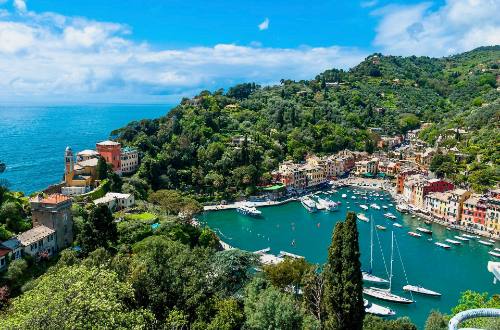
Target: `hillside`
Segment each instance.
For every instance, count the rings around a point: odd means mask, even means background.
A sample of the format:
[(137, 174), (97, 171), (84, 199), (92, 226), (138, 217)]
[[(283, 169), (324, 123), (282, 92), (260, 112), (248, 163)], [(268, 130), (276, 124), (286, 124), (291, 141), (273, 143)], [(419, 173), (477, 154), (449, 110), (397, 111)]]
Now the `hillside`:
[(478, 48), (466, 53), (444, 58), (386, 56), (374, 53), (349, 71), (333, 69), (325, 71), (311, 80), (282, 80), (280, 85), (262, 87), (253, 83), (241, 84), (228, 89), (213, 92), (205, 91), (191, 99), (185, 99), (166, 116), (158, 119), (130, 123), (125, 127), (111, 133), (125, 144), (136, 146), (145, 154), (141, 167), (129, 186), (132, 191), (136, 185), (148, 184), (154, 189), (181, 189), (207, 199), (231, 198), (238, 194), (252, 194), (258, 184), (267, 182), (280, 161), (287, 158), (302, 160), (307, 152), (331, 153), (347, 148), (373, 152), (376, 137), (366, 129), (379, 126), (385, 134), (403, 133), (419, 126), (421, 122), (434, 123), (422, 133), (422, 138), (433, 144), (442, 129), (461, 127), (471, 132), (465, 140), (445, 140), (445, 146), (457, 148), (469, 156), (459, 164), (451, 158), (448, 176), (457, 182), (481, 188), (499, 180), (500, 115), (499, 82), (500, 46)]

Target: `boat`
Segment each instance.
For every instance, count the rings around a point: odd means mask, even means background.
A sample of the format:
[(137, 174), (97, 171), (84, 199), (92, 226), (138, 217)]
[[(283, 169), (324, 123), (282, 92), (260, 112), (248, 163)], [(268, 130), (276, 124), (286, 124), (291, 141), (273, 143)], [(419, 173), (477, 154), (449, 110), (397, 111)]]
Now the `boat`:
[(396, 207), (397, 210), (402, 213), (408, 213), (409, 211), (409, 207), (405, 204), (398, 204)]
[(358, 215), (357, 213), (357, 219), (365, 222), (369, 222), (369, 220), (363, 213), (359, 213)]
[(470, 239), (460, 236), (455, 236), (453, 237), (459, 240), (464, 242), (468, 242), (469, 240)]
[(393, 226), (400, 228), (404, 227), (400, 224), (398, 223), (397, 223), (393, 223)]
[(411, 232), (408, 232), (409, 235), (415, 237), (421, 237), (422, 235), (418, 233), (410, 231)]
[(457, 245), (461, 245), (461, 242), (456, 240), (450, 239), (446, 239), (445, 241), (452, 244)]
[(364, 302), (365, 312), (373, 315), (380, 316), (392, 316), (396, 314), (396, 312), (386, 307), (372, 303), (365, 299), (364, 298)]
[(500, 257), (500, 252), (490, 251), (488, 253), (493, 256), (498, 257)]
[(409, 304), (413, 303), (413, 300), (409, 299), (396, 295), (391, 292), (392, 284), (393, 271), (394, 247), (394, 234), (392, 231), (391, 240), (391, 259), (390, 266), (389, 285), (389, 289), (384, 289), (375, 287), (363, 288), (363, 293), (367, 295), (378, 299), (392, 302), (397, 303), (405, 304)]
[(360, 206), (360, 208), (362, 208), (364, 210), (368, 210), (368, 206), (367, 206), (363, 204), (362, 204), (358, 206)]
[(387, 213), (386, 213), (383, 215), (387, 218), (392, 219), (396, 219), (397, 217), (393, 214), (389, 212)]
[(347, 195), (346, 194), (342, 194), (341, 197), (343, 198), (347, 198)]
[[(370, 268), (368, 272), (364, 271), (362, 271), (363, 281), (378, 284), (387, 284), (389, 281), (383, 278), (379, 277), (376, 276), (372, 274), (373, 266), (373, 236), (374, 232), (373, 227), (374, 222), (372, 221), (371, 220), (370, 233)], [(384, 263), (385, 265), (385, 261), (384, 259)]]
[(388, 206), (384, 205), (382, 205), (383, 210), (384, 209), (388, 209)]
[(427, 225), (431, 225), (433, 223), (431, 221), (427, 220), (426, 220), (423, 222)]
[(356, 199), (356, 196), (351, 196), (351, 199), (354, 199), (352, 200)]
[(323, 210), (324, 209), (330, 211), (337, 211), (338, 209), (338, 204), (332, 201), (325, 199), (319, 198), (318, 196), (317, 201), (317, 207), (319, 210), (321, 206)]
[(477, 237), (472, 235), (467, 234), (463, 234), (460, 236), (471, 239), (475, 239)]
[(452, 247), (448, 245), (443, 243), (437, 242), (435, 242), (435, 245), (441, 247), (445, 249), (449, 249)]
[(494, 244), (488, 241), (480, 240), (478, 240), (478, 243), (488, 246), (493, 246)]
[(496, 252), (500, 252), (500, 248), (494, 248), (495, 253)]
[(405, 285), (404, 287), (403, 285), (403, 290), (421, 294), (425, 295), (434, 296), (441, 296), (441, 293), (431, 290), (424, 288), (420, 286), (410, 285)]
[(492, 239), (488, 239), (488, 241), (492, 243), (496, 243), (496, 241)]
[(310, 212), (315, 212), (317, 211), (316, 204), (311, 198), (306, 196), (306, 197), (301, 198), (301, 202), (304, 207)]
[(392, 207), (393, 206), (392, 202), (391, 204), (388, 204), (388, 206)]
[(416, 230), (423, 233), (427, 234), (432, 235), (432, 231), (426, 228), (418, 227), (417, 226)]
[(256, 217), (262, 216), (260, 215), (263, 213), (256, 208), (252, 206), (243, 205), (239, 205), (236, 210), (238, 211), (236, 212), (242, 213), (240, 214)]
[(381, 209), (379, 205), (375, 203), (373, 203), (369, 206), (372, 208), (377, 209), (375, 210), (380, 210)]
[(376, 228), (380, 230), (386, 230), (387, 228), (381, 225), (376, 225)]

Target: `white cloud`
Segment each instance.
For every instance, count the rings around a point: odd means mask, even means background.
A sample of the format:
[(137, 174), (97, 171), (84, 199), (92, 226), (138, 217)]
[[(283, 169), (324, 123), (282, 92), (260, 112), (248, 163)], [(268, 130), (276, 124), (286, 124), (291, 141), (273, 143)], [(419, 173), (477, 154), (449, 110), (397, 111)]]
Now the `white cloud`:
[(198, 47), (159, 50), (145, 43), (139, 43), (129, 39), (130, 29), (122, 24), (98, 22), (82, 18), (67, 17), (52, 13), (35, 13), (31, 11), (26, 14), (6, 16), (0, 20), (0, 101), (58, 100), (113, 101), (119, 100), (144, 102), (173, 95), (188, 95), (202, 89), (215, 89), (243, 81), (253, 81), (263, 84), (278, 82), (280, 78), (302, 79), (311, 78), (323, 70), (334, 67), (346, 68), (355, 65), (368, 54), (356, 49), (340, 47), (303, 47), (295, 49), (262, 47), (257, 45), (243, 46), (232, 44), (218, 44), (211, 47)]
[(380, 16), (381, 20), (376, 30), (377, 34), (373, 44), (382, 48), (385, 53), (404, 55), (416, 55), (443, 56), (470, 50), (479, 46), (500, 44), (500, 0), (447, 0), (443, 6), (433, 10), (430, 3), (424, 2), (416, 5), (406, 6), (388, 6), (373, 12), (373, 14)]
[(269, 18), (265, 18), (265, 20), (258, 25), (258, 27), (260, 31), (267, 30), (269, 27), (269, 22), (270, 24)]
[(24, 13), (27, 12), (27, 8), (25, 0), (14, 0), (13, 3), (14, 7), (20, 12)]
[(369, 0), (367, 1), (362, 1), (360, 4), (361, 7), (364, 8), (368, 8), (376, 6), (378, 4), (378, 0)]

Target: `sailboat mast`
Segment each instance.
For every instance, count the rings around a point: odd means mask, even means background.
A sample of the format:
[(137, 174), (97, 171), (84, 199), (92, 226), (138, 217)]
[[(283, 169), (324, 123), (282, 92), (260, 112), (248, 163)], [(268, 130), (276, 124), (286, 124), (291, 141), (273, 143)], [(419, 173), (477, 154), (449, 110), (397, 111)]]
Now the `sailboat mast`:
[(395, 232), (391, 231), (391, 257), (390, 268), (389, 285), (389, 292), (391, 291), (392, 287), (393, 268), (393, 257), (394, 237), (394, 233)]
[(371, 215), (371, 231), (370, 236), (371, 234), (370, 247), (370, 273), (372, 273), (373, 269), (373, 218)]

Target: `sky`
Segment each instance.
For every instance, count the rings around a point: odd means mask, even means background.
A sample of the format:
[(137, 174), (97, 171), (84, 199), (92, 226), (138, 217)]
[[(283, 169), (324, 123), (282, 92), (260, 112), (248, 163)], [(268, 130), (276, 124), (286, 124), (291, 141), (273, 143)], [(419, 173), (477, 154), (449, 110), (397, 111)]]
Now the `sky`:
[(309, 79), (329, 68), (350, 69), (374, 51), (390, 55), (421, 55), (439, 57), (470, 50), (480, 46), (500, 44), (500, 0), (391, 1), (387, 0), (304, 0), (207, 1), (171, 0), (0, 0), (0, 103), (175, 103), (182, 97), (194, 95), (203, 89), (214, 90), (229, 87), (237, 83), (252, 81), (263, 85), (277, 83), (281, 79)]

